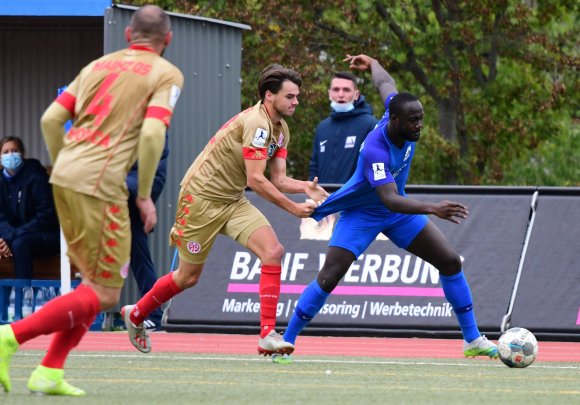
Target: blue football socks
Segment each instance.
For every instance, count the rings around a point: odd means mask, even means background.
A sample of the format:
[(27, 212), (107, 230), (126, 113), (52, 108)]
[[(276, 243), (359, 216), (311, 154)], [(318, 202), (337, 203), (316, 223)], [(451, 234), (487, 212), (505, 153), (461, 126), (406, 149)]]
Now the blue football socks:
[(290, 320), (287, 328), (283, 336), (285, 341), (294, 344), (298, 335), (304, 328), (318, 313), (323, 306), (330, 293), (326, 292), (320, 288), (316, 279), (308, 285), (299, 298), (298, 303)]
[(481, 336), (478, 328), (473, 310), (472, 298), (469, 285), (462, 269), (459, 273), (451, 276), (446, 276), (440, 275), (442, 287), (446, 298), (453, 308), (457, 318), (464, 337), (464, 341), (471, 342)]

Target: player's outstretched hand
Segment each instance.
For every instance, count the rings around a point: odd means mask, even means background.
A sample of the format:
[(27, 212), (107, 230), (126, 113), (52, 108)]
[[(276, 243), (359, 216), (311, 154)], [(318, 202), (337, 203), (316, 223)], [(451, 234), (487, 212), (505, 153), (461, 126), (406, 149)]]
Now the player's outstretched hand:
[(349, 68), (355, 70), (365, 71), (370, 70), (373, 59), (365, 54), (354, 55), (349, 55), (342, 61), (349, 62)]
[(152, 231), (157, 222), (156, 208), (155, 205), (150, 197), (145, 199), (138, 197), (135, 199), (136, 205), (140, 212), (140, 216), (142, 221), (144, 225), (144, 230), (146, 234)]
[(321, 203), (325, 201), (329, 194), (328, 192), (318, 185), (318, 177), (315, 177), (310, 183), (309, 181), (307, 186), (305, 192), (308, 197), (314, 201), (316, 205), (320, 205)]
[(443, 219), (448, 220), (457, 224), (461, 223), (461, 220), (467, 218), (469, 213), (466, 205), (459, 203), (445, 200), (438, 204), (435, 215)]

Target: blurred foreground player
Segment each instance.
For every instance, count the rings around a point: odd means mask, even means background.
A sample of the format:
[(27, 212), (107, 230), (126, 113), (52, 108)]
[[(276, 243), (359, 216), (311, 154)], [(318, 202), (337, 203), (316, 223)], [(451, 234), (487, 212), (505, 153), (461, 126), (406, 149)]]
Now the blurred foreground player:
[[(9, 364), (13, 354), (21, 344), (40, 335), (55, 333), (47, 353), (28, 381), (28, 387), (32, 392), (51, 395), (84, 396), (84, 391), (69, 384), (64, 380), (64, 363), (70, 351), (79, 343), (99, 312), (114, 307), (118, 302), (123, 284), (128, 272), (131, 238), (125, 179), (131, 166), (139, 158), (139, 194), (136, 201), (147, 233), (157, 222), (156, 210), (150, 196), (153, 178), (163, 148), (165, 133), (183, 83), (183, 76), (178, 69), (160, 56), (171, 41), (172, 35), (169, 17), (157, 6), (145, 6), (134, 13), (125, 33), (131, 47), (104, 56), (83, 68), (77, 77), (46, 111), (41, 120), (41, 126), (54, 166), (51, 178), (56, 205), (71, 261), (79, 268), (83, 278), (82, 284), (70, 293), (54, 299), (26, 319), (0, 327), (0, 382), (6, 392), (10, 392)], [(64, 125), (72, 117), (75, 122), (65, 138)]]

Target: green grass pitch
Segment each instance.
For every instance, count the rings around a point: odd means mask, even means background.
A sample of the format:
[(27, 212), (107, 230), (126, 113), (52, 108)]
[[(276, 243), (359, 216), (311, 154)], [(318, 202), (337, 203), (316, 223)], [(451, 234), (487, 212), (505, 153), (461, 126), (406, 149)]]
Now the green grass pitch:
[(156, 404), (169, 405), (192, 404), (475, 404), (499, 403), (512, 404), (580, 404), (580, 363), (535, 363), (525, 369), (509, 369), (498, 360), (464, 359), (453, 360), (421, 359), (379, 359), (355, 357), (297, 357), (292, 364), (274, 364), (267, 358), (244, 355), (233, 356), (221, 355), (171, 354), (142, 354), (82, 352), (72, 353), (66, 365), (65, 379), (88, 392), (85, 398), (44, 397), (31, 395), (25, 387), (28, 377), (43, 355), (39, 350), (16, 353), (12, 360), (11, 373), (13, 389), (9, 396), (0, 392), (0, 404), (12, 405), (57, 404), (96, 404), (101, 405)]

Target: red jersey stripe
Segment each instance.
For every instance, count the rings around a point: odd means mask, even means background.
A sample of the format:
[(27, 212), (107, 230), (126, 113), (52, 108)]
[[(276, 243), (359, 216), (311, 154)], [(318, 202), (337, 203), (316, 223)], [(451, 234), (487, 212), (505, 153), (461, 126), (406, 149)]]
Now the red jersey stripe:
[(263, 160), (267, 159), (267, 149), (265, 148), (243, 147), (243, 158), (247, 160)]
[(172, 112), (169, 110), (165, 108), (161, 107), (151, 106), (152, 107), (148, 107), (145, 116), (145, 118), (155, 118), (161, 120), (168, 128), (172, 116)]
[(143, 50), (148, 51), (153, 53), (157, 53), (152, 48), (140, 45), (136, 45), (134, 44), (129, 46), (129, 49), (136, 50)]
[(275, 157), (279, 158), (286, 159), (288, 154), (288, 150), (285, 148), (279, 148), (276, 153), (275, 156)]
[(66, 91), (60, 94), (55, 101), (60, 104), (71, 113), (71, 114), (74, 118), (74, 114), (76, 99), (76, 97)]

